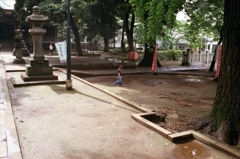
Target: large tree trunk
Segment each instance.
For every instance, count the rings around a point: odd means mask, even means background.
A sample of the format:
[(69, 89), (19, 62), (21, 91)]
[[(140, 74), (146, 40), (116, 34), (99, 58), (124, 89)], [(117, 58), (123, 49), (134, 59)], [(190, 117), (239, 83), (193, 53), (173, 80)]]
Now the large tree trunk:
[(149, 46), (147, 42), (145, 45), (145, 50), (143, 58), (139, 63), (138, 66), (143, 67), (150, 67), (152, 66), (154, 51), (154, 44), (153, 44)]
[(239, 123), (240, 125), (240, 61), (240, 47), (239, 43), (240, 39), (240, 30), (239, 32), (240, 24), (240, 0), (225, 0), (224, 9), (224, 16), (223, 39), (223, 47), (221, 59), (220, 75), (219, 77), (216, 95), (212, 111), (209, 117), (209, 121), (207, 128), (212, 130), (215, 132), (214, 135), (219, 140), (232, 145), (238, 145), (240, 138), (239, 133), (240, 135)]
[(109, 52), (109, 39), (104, 37), (104, 52)]
[(73, 18), (72, 19), (72, 15), (69, 17), (71, 17), (70, 24), (71, 22), (71, 27), (73, 31), (75, 38), (76, 52), (76, 56), (82, 56), (83, 54), (81, 48), (80, 42), (80, 38), (77, 26), (76, 25)]

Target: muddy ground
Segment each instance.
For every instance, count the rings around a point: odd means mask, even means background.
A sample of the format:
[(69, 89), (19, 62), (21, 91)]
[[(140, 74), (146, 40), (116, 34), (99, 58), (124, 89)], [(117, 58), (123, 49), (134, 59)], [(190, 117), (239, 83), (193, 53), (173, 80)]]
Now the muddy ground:
[[(118, 86), (114, 86), (113, 83), (117, 78), (114, 76), (107, 76), (97, 77), (83, 78), (86, 80), (120, 96), (132, 101), (136, 102), (140, 105), (144, 107), (148, 108), (159, 113), (166, 113), (166, 122), (157, 123), (170, 131), (179, 132), (185, 131), (193, 128), (193, 126), (196, 122), (210, 114), (212, 107), (214, 99), (216, 93), (217, 83), (212, 77), (203, 76), (187, 75), (174, 75), (160, 74), (156, 75), (150, 74), (140, 74), (138, 75), (123, 75), (123, 87)], [(206, 70), (202, 71), (205, 72)]]

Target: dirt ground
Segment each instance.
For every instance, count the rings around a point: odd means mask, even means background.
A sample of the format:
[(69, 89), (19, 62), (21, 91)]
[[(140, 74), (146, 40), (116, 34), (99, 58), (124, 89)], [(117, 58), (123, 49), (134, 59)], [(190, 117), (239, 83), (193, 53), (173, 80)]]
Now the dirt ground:
[(217, 83), (212, 77), (201, 76), (187, 75), (174, 75), (160, 74), (156, 75), (150, 74), (141, 74), (137, 75), (123, 75), (123, 87), (118, 86), (114, 86), (113, 83), (117, 78), (114, 76), (107, 76), (97, 77), (83, 78), (86, 80), (120, 96), (132, 101), (136, 102), (140, 105), (144, 107), (148, 108), (154, 111), (159, 114), (166, 114), (165, 122), (159, 122), (158, 124), (163, 127), (171, 131), (176, 132), (180, 132), (192, 129), (196, 122), (208, 115), (211, 111), (214, 99), (216, 93)]
[[(166, 138), (145, 128), (130, 118), (131, 114), (137, 113), (135, 109), (130, 110), (128, 106), (109, 96), (81, 82), (77, 82), (73, 79), (73, 87), (76, 89), (72, 92), (66, 92), (65, 85), (44, 85), (14, 88), (10, 86), (10, 91), (14, 115), (23, 158), (29, 159), (56, 158), (72, 158), (157, 158), (197, 158), (231, 158), (221, 152), (213, 150), (212, 148), (197, 141), (175, 144), (171, 142)], [(183, 130), (179, 123), (187, 123), (185, 122), (176, 122), (184, 119), (180, 114), (185, 115), (188, 120), (195, 115), (202, 116), (208, 114), (211, 107), (211, 99), (205, 100), (206, 97), (213, 99), (214, 89), (216, 85), (211, 78), (192, 76), (168, 75), (160, 75), (154, 76), (151, 74), (141, 75), (131, 75), (123, 76), (123, 87), (113, 86), (116, 76), (87, 78), (87, 80), (121, 96), (128, 100), (132, 100), (147, 108), (157, 111), (165, 111), (167, 114), (166, 127), (173, 129), (179, 127)], [(8, 77), (21, 78), (20, 74), (15, 73), (8, 73)], [(66, 76), (62, 72), (55, 74), (62, 78)]]

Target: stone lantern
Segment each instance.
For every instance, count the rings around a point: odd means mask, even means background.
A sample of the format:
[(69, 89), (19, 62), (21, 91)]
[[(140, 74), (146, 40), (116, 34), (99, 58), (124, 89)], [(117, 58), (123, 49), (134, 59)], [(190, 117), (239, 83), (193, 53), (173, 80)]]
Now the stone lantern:
[[(20, 43), (18, 38), (23, 36), (22, 32), (23, 32), (25, 31), (21, 29), (21, 27), (20, 25), (16, 31), (15, 29), (15, 33), (17, 35), (14, 37), (15, 43), (13, 51), (13, 56), (16, 56), (16, 58), (18, 56), (20, 55), (17, 55), (17, 56), (16, 55), (16, 48), (20, 47), (19, 43), (20, 45)], [(23, 38), (22, 37), (21, 44), (22, 44), (21, 47), (22, 45), (21, 50), (22, 50), (21, 57), (23, 57), (30, 56), (29, 51), (27, 47)], [(18, 63), (17, 61), (16, 63)]]
[(43, 80), (56, 80), (59, 78), (58, 77), (53, 75), (53, 69), (51, 65), (49, 65), (49, 61), (45, 59), (44, 54), (43, 56), (42, 42), (42, 38), (43, 36), (46, 32), (47, 31), (41, 27), (43, 27), (43, 23), (48, 21), (48, 17), (46, 17), (42, 15), (40, 15), (38, 6), (34, 6), (32, 15), (28, 16), (26, 19), (27, 22), (31, 23), (32, 28), (28, 30), (31, 35), (33, 40), (33, 59), (30, 59), (29, 63), (26, 67), (26, 75), (29, 77), (23, 76), (22, 77), (24, 81)]
[(14, 49), (16, 50), (14, 50), (16, 57), (16, 59), (14, 59), (13, 63), (21, 64), (25, 64), (25, 61), (22, 57), (22, 45), (23, 47), (22, 42), (22, 38), (23, 40), (22, 35), (23, 35), (22, 32), (20, 25), (16, 31), (15, 29), (15, 35), (14, 39), (15, 43), (14, 44)]

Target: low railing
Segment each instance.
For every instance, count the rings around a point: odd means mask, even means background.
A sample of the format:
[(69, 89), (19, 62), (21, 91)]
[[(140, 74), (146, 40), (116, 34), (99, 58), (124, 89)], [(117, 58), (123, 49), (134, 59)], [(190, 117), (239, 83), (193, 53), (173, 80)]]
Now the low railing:
[(198, 53), (200, 52), (196, 53), (197, 52), (191, 54), (191, 63), (210, 63), (212, 61), (214, 54), (212, 53), (206, 53), (202, 52)]
[(53, 43), (62, 41), (66, 40), (66, 38), (52, 37), (43, 37), (43, 43), (45, 43), (49, 44), (51, 41)]

